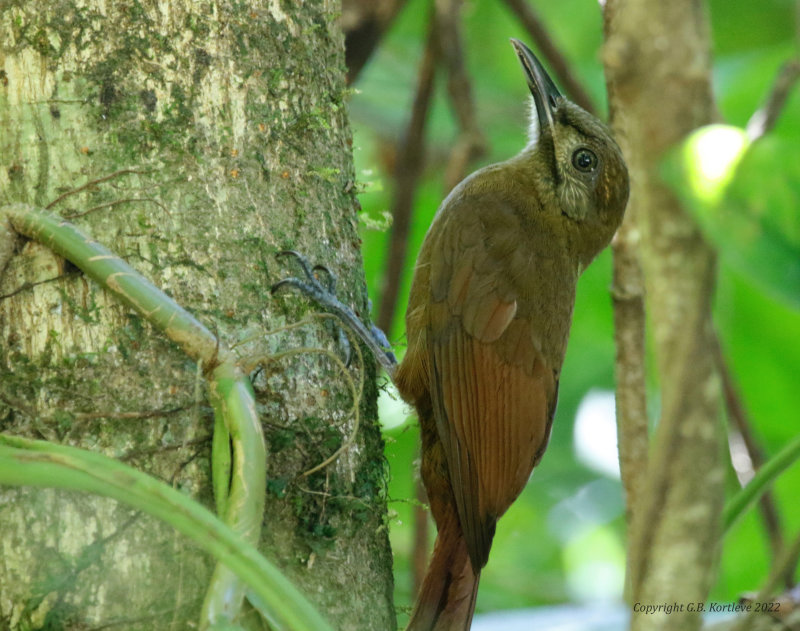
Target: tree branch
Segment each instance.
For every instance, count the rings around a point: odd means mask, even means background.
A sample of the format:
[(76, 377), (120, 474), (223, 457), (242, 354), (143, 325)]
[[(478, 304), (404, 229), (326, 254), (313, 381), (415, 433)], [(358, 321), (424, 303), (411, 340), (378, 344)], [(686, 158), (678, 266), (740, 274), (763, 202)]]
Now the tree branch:
[[(776, 589), (782, 578), (792, 571), (800, 554), (800, 533), (793, 540), (791, 545), (785, 548), (780, 556), (775, 562), (767, 580), (753, 601), (758, 603), (769, 602), (774, 595)], [(733, 631), (747, 631), (752, 628), (752, 623), (754, 619), (758, 617), (754, 607), (747, 615), (741, 617), (733, 628)]]
[(87, 189), (107, 181), (112, 180), (122, 175), (135, 174), (144, 174), (148, 171), (132, 168), (126, 168), (114, 172), (105, 176), (91, 180), (76, 188), (68, 190), (46, 205), (44, 210), (49, 210), (66, 198), (81, 192)]
[(343, 0), (342, 7), (341, 27), (345, 34), (345, 58), (347, 69), (347, 85), (352, 85), (355, 81), (385, 34), (396, 16), (405, 5), (407, 0)]
[(630, 204), (625, 218), (612, 243), (614, 260), (613, 265), (612, 299), (613, 299), (616, 355), (616, 408), (620, 470), (626, 497), (626, 522), (630, 528), (634, 508), (639, 502), (641, 484), (646, 477), (649, 444), (646, 390), (644, 281), (639, 258), (639, 233), (635, 212), (635, 205)]
[(800, 60), (794, 58), (782, 65), (774, 81), (770, 92), (764, 105), (752, 115), (746, 127), (748, 137), (752, 141), (756, 140), (770, 131), (774, 126), (795, 84), (800, 78)]
[(446, 194), (467, 175), (467, 168), (470, 163), (486, 152), (486, 139), (478, 127), (471, 84), (464, 62), (465, 58), (460, 15), (462, 0), (440, 0), (436, 5), (441, 60), (448, 73), (448, 92), (449, 100), (458, 121), (460, 132), (449, 158), (445, 173), (445, 188)]
[[(739, 469), (735, 468), (743, 487), (754, 474), (764, 463), (763, 453), (758, 444), (752, 430), (752, 425), (742, 403), (722, 349), (718, 333), (714, 331), (714, 350), (715, 362), (722, 380), (723, 393), (727, 412), (733, 424), (731, 431), (737, 434), (745, 448), (750, 465), (749, 478), (742, 479)], [(771, 490), (766, 490), (758, 502), (774, 559), (778, 555), (783, 546), (783, 539), (780, 526), (780, 519)], [(786, 586), (791, 587), (791, 575), (786, 577)]]
[(590, 113), (597, 115), (597, 110), (592, 100), (572, 71), (568, 62), (550, 36), (539, 17), (525, 0), (505, 0), (506, 3), (522, 24), (536, 44), (539, 51), (546, 60), (568, 96), (577, 104)]
[[(723, 494), (724, 472), (722, 464), (719, 379), (713, 362), (710, 308), (716, 274), (715, 256), (673, 194), (662, 183), (659, 164), (664, 153), (691, 130), (714, 119), (710, 77), (710, 43), (704, 3), (606, 0), (604, 16), (607, 40), (604, 55), (615, 126), (629, 169), (641, 243), (641, 260), (653, 334), (661, 394), (661, 415), (650, 451), (646, 478), (636, 492), (629, 538), (628, 594), (634, 602), (705, 602), (715, 575)], [(702, 624), (699, 613), (684, 611), (661, 616), (646, 616), (633, 612), (631, 631), (695, 631)], [(676, 43), (666, 56), (659, 44), (663, 40)]]
[(435, 18), (432, 14), (429, 24), (429, 31), (419, 72), (411, 118), (399, 148), (395, 173), (395, 188), (392, 209), (393, 222), (391, 231), (387, 266), (377, 318), (377, 326), (385, 331), (390, 332), (396, 308), (400, 284), (406, 260), (413, 203), (417, 187), (418, 180), (422, 170), (425, 146), (424, 139), (424, 131), (433, 91), (438, 47), (437, 40), (438, 36)]

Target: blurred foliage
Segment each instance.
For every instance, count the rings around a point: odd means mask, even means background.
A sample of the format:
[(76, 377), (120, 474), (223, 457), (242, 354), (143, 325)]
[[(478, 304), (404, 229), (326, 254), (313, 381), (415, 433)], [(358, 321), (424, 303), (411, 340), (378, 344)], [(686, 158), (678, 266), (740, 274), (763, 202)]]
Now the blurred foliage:
[[(695, 131), (666, 161), (665, 176), (682, 198), (685, 204), (722, 257), (743, 274), (751, 278), (768, 293), (796, 308), (800, 308), (800, 222), (797, 217), (800, 206), (800, 160), (787, 160), (797, 144), (778, 135), (761, 138), (751, 145), (744, 130), (733, 126), (711, 125)], [(797, 117), (800, 112), (785, 112), (787, 118)]]
[[(621, 597), (625, 541), (622, 493), (619, 481), (587, 468), (573, 448), (573, 424), (579, 404), (591, 389), (613, 389), (613, 329), (610, 297), (611, 257), (605, 251), (581, 279), (550, 449), (523, 494), (500, 521), (490, 561), (482, 576), (477, 611)], [(714, 317), (744, 405), (752, 418), (754, 433), (769, 457), (797, 433), (800, 390), (796, 385), (800, 355), (800, 313), (774, 291), (779, 275), (766, 282), (760, 267), (776, 270), (777, 258), (761, 262), (772, 241), (766, 221), (752, 221), (747, 230), (755, 232), (752, 250), (735, 257), (738, 236), (726, 220), (703, 222), (710, 240), (722, 250)], [(410, 112), (429, 13), (427, 0), (410, 0), (359, 79), (351, 104), (355, 154), (365, 219), (362, 234), (367, 280), (374, 304), (378, 304), (389, 234), (380, 229), (391, 203), (394, 150)], [(781, 63), (799, 52), (795, 0), (714, 0), (710, 2), (713, 35), (715, 94), (723, 121), (742, 128), (762, 102)], [(464, 6), (465, 51), (480, 123), (489, 140), (490, 151), (480, 165), (506, 159), (524, 147), (527, 122), (527, 88), (507, 38), (517, 37), (533, 45), (503, 3), (469, 1)], [(783, 255), (796, 272), (800, 216), (797, 141), (800, 136), (800, 91), (796, 89), (775, 129), (742, 162), (729, 194), (737, 205), (780, 220), (774, 231), (793, 245)], [(391, 534), (395, 557), (397, 604), (401, 607), (411, 602), (409, 565), (418, 431), (406, 407), (386, 394), (380, 412), (386, 425), (387, 455), (391, 468)], [(596, 0), (564, 0), (535, 3), (553, 38), (602, 112), (606, 109), (601, 61), (602, 15)], [(446, 97), (444, 78), (438, 75), (436, 96), (429, 119), (426, 169), (417, 192), (408, 259), (399, 305), (405, 305), (416, 252), (443, 196), (442, 169), (457, 131)], [(759, 513), (751, 511), (724, 537), (719, 579), (711, 595), (715, 601), (735, 600), (741, 592), (758, 589), (770, 564), (769, 546)], [(795, 500), (800, 483), (800, 467), (794, 466), (779, 479), (774, 489), (786, 537), (800, 528), (800, 504)], [(404, 328), (402, 308), (389, 335), (402, 354)], [(739, 488), (733, 469), (729, 469), (729, 493)], [(798, 292), (796, 283), (778, 287), (782, 292)]]

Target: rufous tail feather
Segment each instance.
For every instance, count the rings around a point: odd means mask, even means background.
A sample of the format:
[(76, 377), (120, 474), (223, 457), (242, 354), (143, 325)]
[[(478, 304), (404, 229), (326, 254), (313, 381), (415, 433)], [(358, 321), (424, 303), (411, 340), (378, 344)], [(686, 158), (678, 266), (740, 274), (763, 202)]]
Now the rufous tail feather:
[(408, 626), (406, 631), (469, 631), (474, 611), (480, 573), (474, 573), (468, 554), (466, 544), (457, 519), (454, 514), (440, 526), (432, 557)]

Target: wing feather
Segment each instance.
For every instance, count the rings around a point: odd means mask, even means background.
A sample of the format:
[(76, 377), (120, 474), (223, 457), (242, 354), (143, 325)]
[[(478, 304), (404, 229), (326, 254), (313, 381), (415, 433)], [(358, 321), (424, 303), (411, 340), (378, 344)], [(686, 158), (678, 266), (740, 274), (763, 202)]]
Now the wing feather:
[[(520, 300), (527, 299), (509, 279), (519, 278), (520, 270), (508, 268), (512, 261), (524, 260), (511, 250), (518, 241), (519, 225), (509, 207), (481, 207), (481, 215), (462, 216), (444, 224), (438, 246), (443, 256), (431, 256), (428, 337), (428, 363), (432, 370), (430, 388), (437, 431), (445, 451), (452, 489), (473, 567), (479, 570), (486, 563), (496, 522), (521, 491), (548, 438), (556, 378), (542, 359), (531, 324), (519, 307)], [(444, 252), (457, 243), (458, 255)]]

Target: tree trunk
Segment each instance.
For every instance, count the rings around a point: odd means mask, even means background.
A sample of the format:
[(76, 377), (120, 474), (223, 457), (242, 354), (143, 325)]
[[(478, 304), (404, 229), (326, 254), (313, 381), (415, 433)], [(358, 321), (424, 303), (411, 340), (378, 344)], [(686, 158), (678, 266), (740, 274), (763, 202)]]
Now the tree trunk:
[[(705, 3), (692, 0), (674, 2), (609, 0), (605, 3), (606, 49), (604, 54), (614, 123), (631, 173), (631, 205), (634, 211), (627, 218), (615, 251), (615, 284), (629, 303), (617, 311), (618, 340), (625, 342), (618, 357), (619, 386), (639, 390), (619, 394), (622, 469), (629, 505), (629, 553), (627, 589), (631, 604), (683, 603), (682, 611), (649, 615), (633, 613), (631, 629), (690, 631), (699, 628), (701, 617), (685, 605), (705, 601), (716, 574), (724, 480), (720, 416), (721, 391), (714, 362), (711, 306), (716, 272), (714, 251), (704, 242), (699, 230), (661, 179), (659, 170), (664, 153), (696, 128), (711, 122), (715, 112), (710, 83), (710, 37)], [(634, 360), (626, 355), (631, 351), (643, 353), (643, 317), (636, 301), (644, 288), (651, 320), (660, 386), (661, 416), (648, 454), (646, 450), (647, 424), (644, 414), (644, 357)], [(645, 287), (630, 259), (640, 253)], [(632, 314), (623, 319), (623, 308)]]
[[(310, 352), (281, 357), (280, 352), (299, 347), (337, 349), (329, 328), (315, 321), (299, 329), (265, 337), (266, 333), (315, 311), (303, 297), (270, 298), (269, 285), (296, 269), (273, 258), (278, 249), (293, 248), (330, 267), (340, 278), (339, 297), (361, 310), (367, 307), (357, 232), (349, 126), (346, 118), (342, 36), (336, 23), (337, 3), (143, 1), (134, 3), (16, 0), (3, 3), (0, 25), (0, 204), (26, 202), (66, 216), (130, 263), (244, 355), (270, 353), (264, 369), (252, 375), (269, 450), (267, 509), (261, 547), (338, 628), (393, 629), (391, 558), (386, 534), (383, 446), (376, 422), (374, 367), (353, 366), (348, 377), (365, 383), (355, 444), (334, 462), (308, 477), (301, 474), (325, 460), (356, 429), (348, 380), (327, 356)], [(123, 459), (211, 506), (209, 459), (212, 413), (205, 400), (203, 376), (176, 346), (45, 247), (25, 242), (0, 278), (0, 431), (93, 449)], [(66, 492), (0, 488), (0, 629), (179, 629), (194, 628), (213, 562), (165, 525), (110, 500)]]

